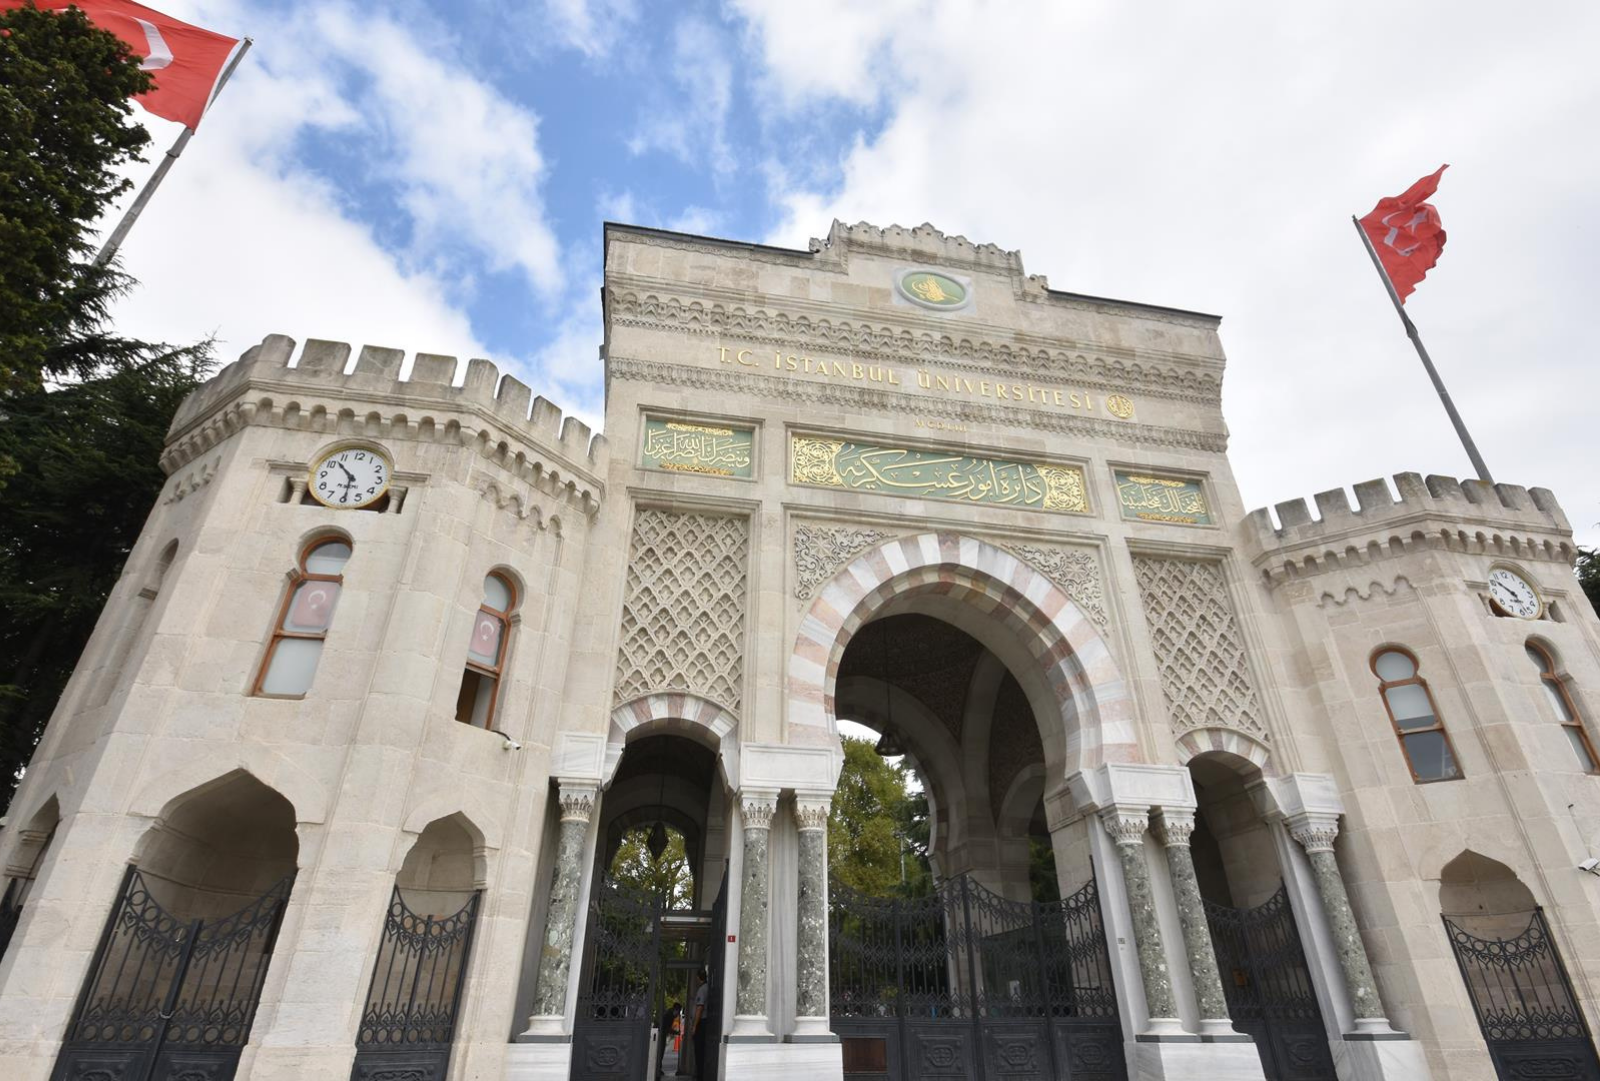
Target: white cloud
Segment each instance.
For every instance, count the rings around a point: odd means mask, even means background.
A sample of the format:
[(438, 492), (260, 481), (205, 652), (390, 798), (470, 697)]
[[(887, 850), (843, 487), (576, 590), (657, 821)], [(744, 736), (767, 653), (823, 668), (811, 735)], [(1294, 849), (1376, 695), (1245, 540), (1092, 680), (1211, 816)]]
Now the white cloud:
[[(739, 0), (779, 99), (799, 124), (820, 101), (871, 102), (889, 86), (883, 128), (848, 147), (829, 186), (786, 180), (794, 171), (770, 167), (782, 220), (770, 240), (797, 247), (832, 220), (922, 223), (1023, 250), (1030, 271), (1048, 273), (1055, 288), (1221, 312), (1230, 365), (1225, 395), (1234, 469), (1251, 507), (1402, 470), (1464, 475), (1470, 470), (1347, 219), (1449, 160), (1437, 201), (1451, 238), (1443, 261), (1408, 304), (1498, 479), (1555, 489), (1585, 542), (1600, 540), (1600, 479), (1591, 468), (1588, 409), (1596, 384), (1583, 318), (1600, 281), (1592, 260), (1577, 257), (1578, 238), (1599, 231), (1600, 143), (1582, 138), (1600, 104), (1587, 43), (1600, 37), (1600, 9), (1572, 2), (1537, 20), (1511, 20), (1491, 5), (1438, 5), (1395, 26), (1389, 9), (1368, 4), (1336, 9), (1219, 5), (948, 5), (884, 14)], [(839, 19), (866, 20), (857, 36), (842, 31)]]
[[(513, 6), (528, 14), (522, 25), (541, 38), (547, 35), (564, 47), (578, 51), (593, 60), (608, 56), (625, 31), (637, 18), (637, 8), (633, 0), (546, 0), (527, 9), (518, 4)], [(536, 39), (532, 44), (536, 47), (540, 42)]]
[(664, 151), (686, 163), (706, 166), (718, 182), (727, 180), (737, 160), (728, 140), (727, 121), (733, 98), (735, 50), (714, 25), (700, 18), (688, 15), (675, 23), (672, 42), (671, 89), (662, 92), (669, 100), (643, 109), (638, 127), (628, 141), (629, 151), (636, 155), (655, 150)]

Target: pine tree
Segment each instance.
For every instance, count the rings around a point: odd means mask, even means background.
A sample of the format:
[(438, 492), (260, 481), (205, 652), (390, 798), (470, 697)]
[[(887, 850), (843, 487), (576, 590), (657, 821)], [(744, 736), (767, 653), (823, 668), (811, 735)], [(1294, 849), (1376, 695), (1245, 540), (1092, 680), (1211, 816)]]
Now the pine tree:
[(203, 380), (209, 363), (209, 342), (179, 350), (122, 337), (107, 325), (109, 305), (132, 281), (115, 269), (94, 267), (91, 228), (130, 185), (116, 170), (138, 158), (150, 136), (131, 116), (130, 96), (150, 87), (150, 79), (116, 36), (96, 27), (77, 9), (42, 13), (29, 5), (0, 13), (0, 271), (0, 484), (5, 510), (0, 516), (0, 805), (8, 804), (17, 774), (29, 758), (164, 480), (157, 463), (171, 416), (185, 395)]

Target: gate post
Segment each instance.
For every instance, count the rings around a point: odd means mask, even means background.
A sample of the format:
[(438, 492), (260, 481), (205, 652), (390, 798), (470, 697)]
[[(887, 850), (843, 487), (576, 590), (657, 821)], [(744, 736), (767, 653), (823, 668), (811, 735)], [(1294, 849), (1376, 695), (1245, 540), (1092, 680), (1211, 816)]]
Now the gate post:
[(747, 790), (740, 794), (740, 808), (743, 831), (743, 864), (739, 920), (735, 1019), (729, 1042), (744, 1042), (740, 1037), (771, 1041), (767, 1013), (768, 993), (767, 982), (768, 968), (767, 945), (769, 877), (768, 857), (771, 820), (776, 811), (777, 791)]

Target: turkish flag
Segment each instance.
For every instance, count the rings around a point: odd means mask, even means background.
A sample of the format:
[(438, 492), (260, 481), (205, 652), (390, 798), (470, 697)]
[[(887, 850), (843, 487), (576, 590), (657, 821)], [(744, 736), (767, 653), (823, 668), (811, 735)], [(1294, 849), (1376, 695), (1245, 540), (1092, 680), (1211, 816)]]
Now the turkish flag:
[[(155, 87), (135, 99), (151, 114), (181, 123), (192, 129), (197, 127), (220, 74), (238, 40), (196, 27), (127, 0), (35, 0), (35, 7), (46, 10), (62, 10), (70, 6), (79, 8), (92, 22), (122, 39), (134, 55), (142, 58), (141, 68), (152, 73)], [(23, 7), (23, 0), (0, 0), (0, 10)]]
[(1381, 199), (1373, 210), (1358, 222), (1369, 239), (1402, 303), (1437, 262), (1445, 243), (1446, 235), (1436, 208), (1424, 201), (1436, 192), (1442, 173), (1449, 165), (1443, 165), (1435, 173), (1419, 180), (1400, 196)]

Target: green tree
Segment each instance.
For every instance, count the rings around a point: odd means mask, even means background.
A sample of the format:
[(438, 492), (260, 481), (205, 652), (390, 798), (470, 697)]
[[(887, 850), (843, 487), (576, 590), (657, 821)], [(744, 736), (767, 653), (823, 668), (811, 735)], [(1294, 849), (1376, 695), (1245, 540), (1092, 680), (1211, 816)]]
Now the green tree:
[(902, 764), (879, 757), (871, 741), (843, 737), (845, 760), (832, 805), (828, 839), (829, 873), (833, 882), (872, 896), (924, 893), (930, 887), (931, 876), (926, 857), (928, 835), (925, 797), (908, 791), (909, 770)]
[(112, 268), (95, 268), (90, 228), (131, 184), (117, 169), (139, 159), (149, 133), (131, 119), (130, 97), (151, 87), (152, 80), (118, 37), (93, 25), (76, 7), (58, 13), (39, 11), (30, 5), (0, 13), (0, 253), (0, 396), (36, 388), (48, 378), (90, 377), (110, 363), (147, 359), (148, 346), (106, 332), (106, 307), (128, 280)]
[(18, 773), (30, 756), (164, 480), (157, 461), (177, 403), (202, 381), (209, 365), (210, 343), (177, 350), (120, 336), (108, 326), (109, 305), (132, 281), (112, 268), (94, 267), (91, 227), (129, 185), (116, 170), (137, 159), (149, 136), (131, 117), (130, 96), (152, 85), (118, 37), (91, 24), (80, 11), (41, 12), (29, 5), (0, 13), (0, 413), (0, 480), (5, 510), (0, 516), (0, 780), (0, 806), (9, 802)]
[(1590, 548), (1579, 548), (1576, 566), (1576, 575), (1585, 594), (1596, 613), (1600, 615), (1600, 549)]
[(638, 826), (625, 833), (608, 871), (615, 882), (637, 895), (664, 898), (669, 908), (680, 910), (692, 908), (694, 903), (694, 879), (682, 835), (670, 826), (666, 830), (668, 842), (658, 859), (649, 852), (648, 841), (652, 826)]

